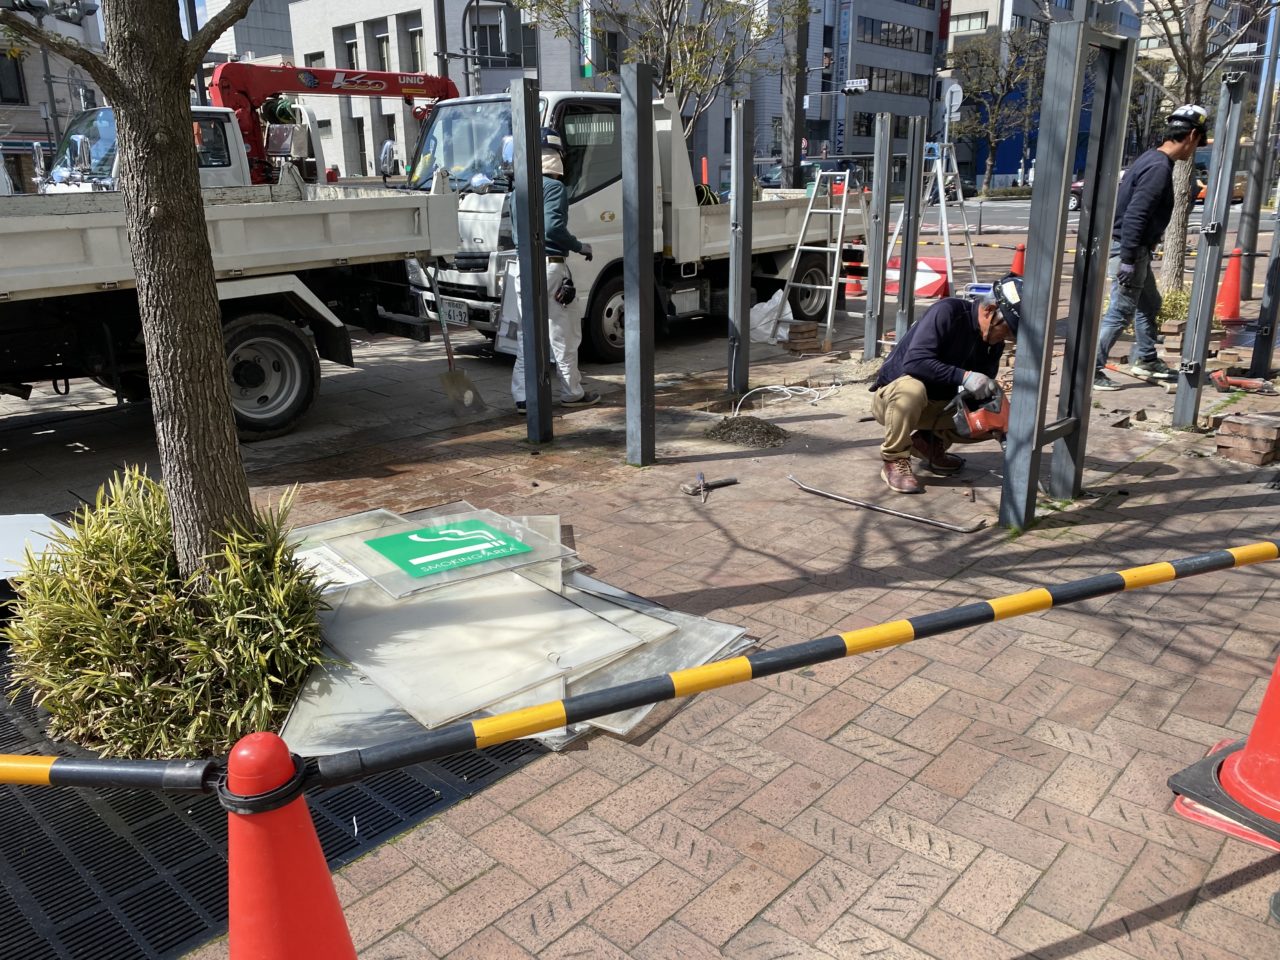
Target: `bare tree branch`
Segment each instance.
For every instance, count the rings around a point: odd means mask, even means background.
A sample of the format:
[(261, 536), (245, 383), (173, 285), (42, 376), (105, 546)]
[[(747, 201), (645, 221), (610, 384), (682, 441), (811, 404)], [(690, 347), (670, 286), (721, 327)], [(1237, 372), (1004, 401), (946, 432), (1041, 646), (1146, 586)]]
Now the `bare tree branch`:
[(203, 62), (203, 58), (213, 44), (223, 33), (246, 15), (254, 0), (233, 0), (229, 4), (208, 21), (198, 32), (194, 32), (194, 23), (189, 29), (193, 32), (192, 39), (187, 43), (184, 55), (187, 63), (185, 75), (193, 75)]
[(71, 38), (39, 28), (31, 21), (13, 12), (0, 10), (0, 25), (9, 29), (15, 34), (38, 45), (44, 46), (50, 51), (85, 69), (110, 98), (123, 87), (117, 74), (103, 59)]

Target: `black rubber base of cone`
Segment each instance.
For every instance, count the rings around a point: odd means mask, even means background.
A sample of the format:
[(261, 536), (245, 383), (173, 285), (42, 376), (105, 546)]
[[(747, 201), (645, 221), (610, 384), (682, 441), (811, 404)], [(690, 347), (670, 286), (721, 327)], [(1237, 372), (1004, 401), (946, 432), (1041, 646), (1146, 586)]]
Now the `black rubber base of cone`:
[(1241, 804), (1228, 794), (1221, 784), (1218, 773), (1224, 760), (1230, 755), (1244, 748), (1245, 741), (1241, 740), (1213, 753), (1169, 778), (1168, 785), (1174, 793), (1192, 800), (1206, 808), (1280, 844), (1280, 823), (1268, 819)]

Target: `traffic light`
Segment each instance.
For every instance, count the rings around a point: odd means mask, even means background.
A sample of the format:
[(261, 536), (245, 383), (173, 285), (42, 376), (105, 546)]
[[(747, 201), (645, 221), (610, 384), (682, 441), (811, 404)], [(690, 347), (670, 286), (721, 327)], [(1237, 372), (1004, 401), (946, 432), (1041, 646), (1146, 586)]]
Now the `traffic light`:
[(869, 80), (865, 78), (859, 79), (849, 79), (844, 81), (842, 87), (842, 92), (846, 95), (853, 95), (865, 93), (869, 88)]

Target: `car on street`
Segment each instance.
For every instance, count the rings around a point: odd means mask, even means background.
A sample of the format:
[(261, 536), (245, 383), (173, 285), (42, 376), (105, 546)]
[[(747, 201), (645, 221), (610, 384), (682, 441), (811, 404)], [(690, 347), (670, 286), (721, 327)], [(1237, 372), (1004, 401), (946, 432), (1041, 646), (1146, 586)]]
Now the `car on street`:
[[(810, 160), (806, 159), (801, 162), (803, 181), (806, 186), (816, 181), (820, 172), (836, 172), (850, 169), (844, 160), (824, 159)], [(761, 187), (768, 189), (776, 189), (782, 187), (783, 165), (779, 162), (770, 167), (767, 171), (759, 176), (758, 180)]]
[[(1246, 175), (1242, 173), (1236, 173), (1234, 180), (1230, 203), (1237, 204), (1244, 202), (1246, 185)], [(1196, 192), (1194, 202), (1201, 205), (1205, 200), (1207, 189), (1207, 171), (1202, 169), (1197, 171), (1196, 180)]]

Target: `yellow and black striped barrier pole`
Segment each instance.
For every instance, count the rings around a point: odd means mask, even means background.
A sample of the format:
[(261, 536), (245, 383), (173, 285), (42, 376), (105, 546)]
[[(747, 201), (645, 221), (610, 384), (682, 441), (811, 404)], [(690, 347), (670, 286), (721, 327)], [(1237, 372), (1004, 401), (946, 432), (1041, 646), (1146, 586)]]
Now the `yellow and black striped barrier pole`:
[[(331, 786), (399, 768), (497, 744), (617, 712), (946, 633), (1116, 593), (1148, 587), (1196, 575), (1276, 560), (1280, 555), (1280, 541), (1266, 541), (1140, 566), (1048, 587), (1034, 589), (678, 671), (477, 720), (462, 722), (417, 736), (310, 760), (306, 788)], [(216, 760), (182, 761), (92, 760), (0, 755), (0, 783), (89, 787), (118, 787), (178, 792), (213, 792), (224, 765)]]

